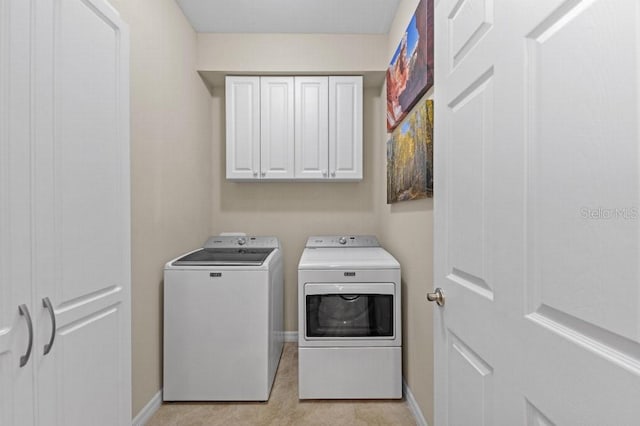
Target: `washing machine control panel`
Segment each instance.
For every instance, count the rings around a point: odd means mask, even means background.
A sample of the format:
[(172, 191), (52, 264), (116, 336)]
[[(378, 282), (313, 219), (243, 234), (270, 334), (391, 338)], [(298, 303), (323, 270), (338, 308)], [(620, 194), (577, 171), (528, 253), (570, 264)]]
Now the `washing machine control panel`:
[(226, 235), (222, 236), (212, 236), (206, 241), (203, 247), (208, 249), (219, 248), (237, 248), (241, 247), (252, 248), (279, 248), (279, 242), (277, 237), (247, 236), (235, 236)]
[(307, 248), (324, 248), (347, 247), (380, 247), (380, 244), (375, 236), (367, 235), (359, 235), (355, 236), (349, 235), (340, 235), (336, 236), (312, 236), (308, 238), (306, 245)]

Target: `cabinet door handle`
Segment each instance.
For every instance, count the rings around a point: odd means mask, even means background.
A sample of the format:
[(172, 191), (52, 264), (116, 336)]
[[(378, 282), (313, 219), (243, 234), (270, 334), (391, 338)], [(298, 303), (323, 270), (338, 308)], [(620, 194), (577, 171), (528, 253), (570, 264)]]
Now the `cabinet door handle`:
[(28, 308), (24, 303), (19, 306), (19, 312), (21, 316), (24, 316), (27, 323), (29, 334), (29, 341), (27, 350), (25, 354), (20, 357), (20, 367), (24, 367), (27, 363), (30, 357), (32, 349), (33, 341), (33, 326), (30, 314)]
[(43, 303), (43, 307), (47, 308), (51, 321), (52, 326), (50, 339), (48, 343), (44, 345), (44, 355), (47, 355), (51, 350), (55, 339), (56, 333), (56, 319), (52, 304), (49, 298), (46, 297), (42, 299)]
[(266, 176), (266, 172), (261, 172), (261, 176), (264, 177)]
[(257, 177), (258, 176), (258, 172), (254, 171), (253, 174), (254, 177)]
[(335, 177), (336, 176), (336, 172), (334, 171), (331, 172), (331, 177)]
[(327, 177), (327, 171), (325, 170), (322, 171), (322, 176), (325, 177)]

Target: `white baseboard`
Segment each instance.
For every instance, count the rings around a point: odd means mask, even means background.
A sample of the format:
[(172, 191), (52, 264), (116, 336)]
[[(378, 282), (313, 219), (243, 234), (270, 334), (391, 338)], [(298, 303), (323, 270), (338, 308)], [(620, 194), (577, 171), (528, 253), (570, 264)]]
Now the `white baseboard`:
[(284, 341), (287, 342), (297, 342), (298, 340), (298, 332), (296, 331), (285, 331), (284, 334)]
[(135, 417), (132, 422), (132, 426), (144, 426), (147, 422), (160, 407), (162, 403), (162, 390), (159, 390), (145, 406)]
[(428, 423), (425, 418), (416, 400), (406, 382), (403, 377), (402, 383), (404, 396), (409, 408), (413, 415), (416, 421), (417, 426), (428, 426)]

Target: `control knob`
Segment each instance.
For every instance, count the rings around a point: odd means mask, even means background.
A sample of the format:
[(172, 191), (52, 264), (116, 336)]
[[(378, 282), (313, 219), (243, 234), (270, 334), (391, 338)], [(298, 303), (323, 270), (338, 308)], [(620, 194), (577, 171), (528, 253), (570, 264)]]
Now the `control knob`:
[(246, 244), (246, 239), (242, 237), (240, 239), (239, 237), (237, 241), (238, 245), (242, 245), (241, 246)]
[(338, 241), (340, 243), (338, 244), (344, 245), (348, 242), (347, 241), (346, 237), (342, 236), (344, 237), (340, 237)]

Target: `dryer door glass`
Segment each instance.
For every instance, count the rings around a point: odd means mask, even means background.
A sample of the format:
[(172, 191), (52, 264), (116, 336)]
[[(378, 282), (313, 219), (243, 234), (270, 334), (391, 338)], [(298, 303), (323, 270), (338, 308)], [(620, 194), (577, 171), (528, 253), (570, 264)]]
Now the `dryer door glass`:
[(393, 337), (394, 326), (393, 321), (393, 295), (387, 294), (318, 294), (306, 296), (306, 337)]

